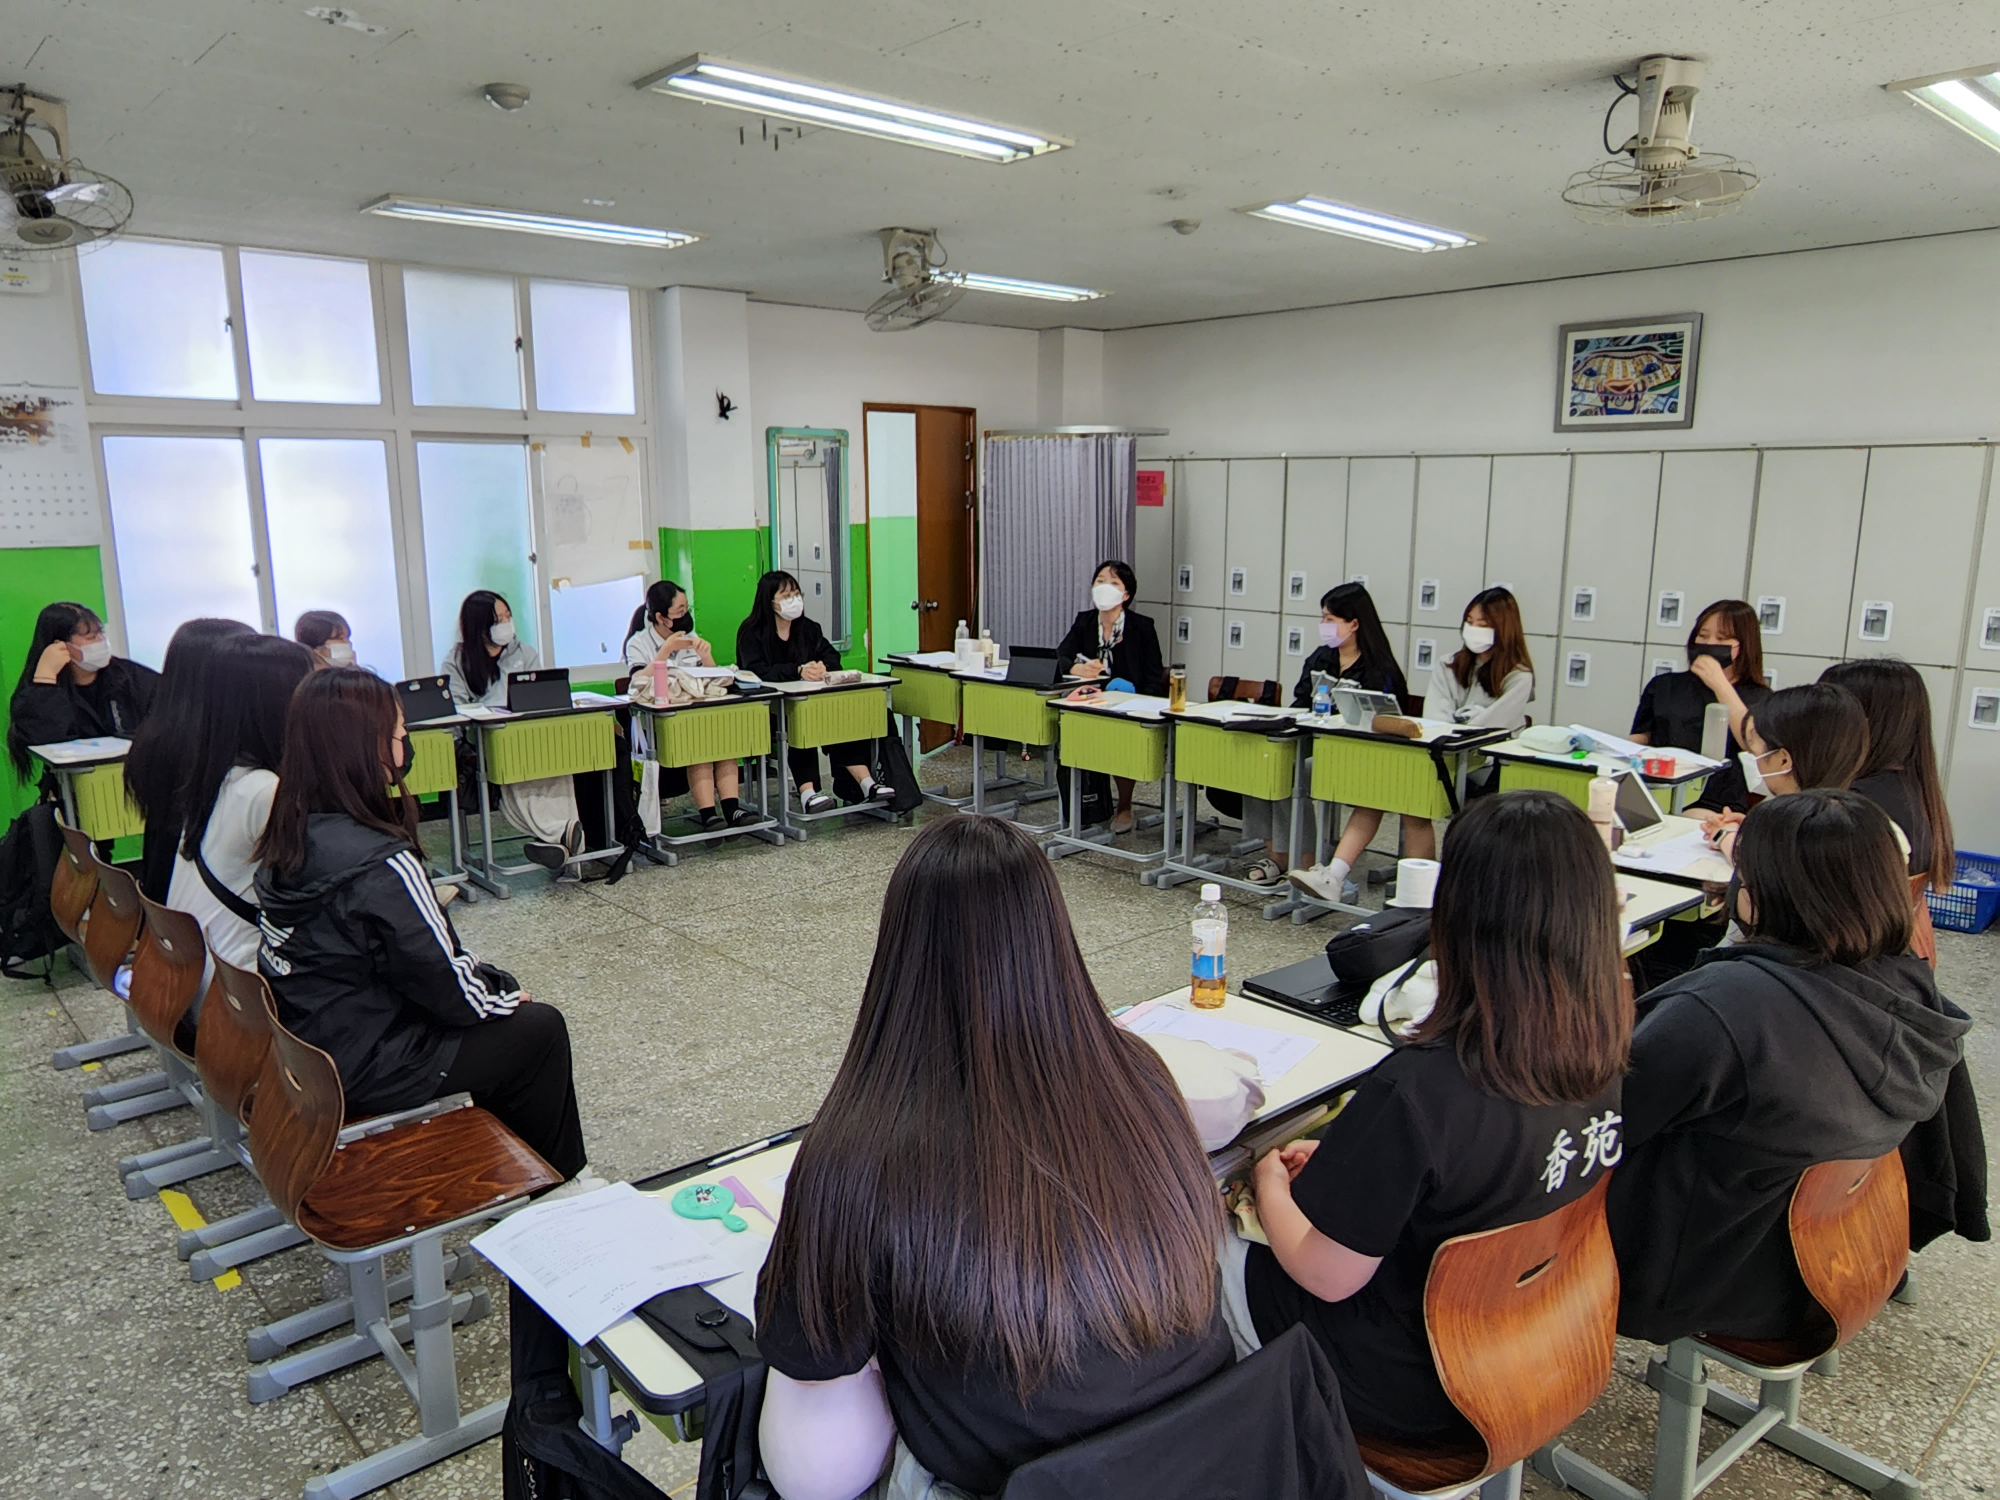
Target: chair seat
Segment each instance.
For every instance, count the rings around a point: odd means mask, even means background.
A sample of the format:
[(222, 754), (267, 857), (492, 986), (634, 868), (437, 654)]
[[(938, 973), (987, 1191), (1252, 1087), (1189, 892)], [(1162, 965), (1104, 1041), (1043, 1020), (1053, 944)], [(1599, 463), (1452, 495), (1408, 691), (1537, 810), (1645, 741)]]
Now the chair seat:
[(462, 1108), (341, 1145), (300, 1206), (297, 1226), (314, 1240), (335, 1250), (360, 1250), (437, 1227), (489, 1207), (558, 1185), (562, 1177), (488, 1112), (479, 1108)]
[(1833, 1347), (1833, 1340), (1829, 1334), (1821, 1333), (1774, 1339), (1756, 1339), (1719, 1335), (1700, 1335), (1695, 1338), (1697, 1343), (1753, 1365), (1771, 1369), (1781, 1369), (1813, 1363)]
[(1411, 1443), (1388, 1437), (1356, 1432), (1356, 1442), (1367, 1469), (1404, 1491), (1419, 1493), (1463, 1488), (1484, 1477), (1489, 1453), (1484, 1443), (1475, 1437), (1468, 1439), (1447, 1439), (1435, 1444)]

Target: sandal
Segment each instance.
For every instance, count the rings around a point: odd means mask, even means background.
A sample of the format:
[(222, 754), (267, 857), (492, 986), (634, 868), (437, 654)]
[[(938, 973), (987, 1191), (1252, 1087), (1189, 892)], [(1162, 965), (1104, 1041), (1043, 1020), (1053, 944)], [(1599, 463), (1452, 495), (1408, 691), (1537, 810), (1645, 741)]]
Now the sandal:
[(1271, 858), (1261, 858), (1250, 865), (1242, 877), (1251, 884), (1261, 886), (1277, 886), (1285, 881), (1287, 875)]

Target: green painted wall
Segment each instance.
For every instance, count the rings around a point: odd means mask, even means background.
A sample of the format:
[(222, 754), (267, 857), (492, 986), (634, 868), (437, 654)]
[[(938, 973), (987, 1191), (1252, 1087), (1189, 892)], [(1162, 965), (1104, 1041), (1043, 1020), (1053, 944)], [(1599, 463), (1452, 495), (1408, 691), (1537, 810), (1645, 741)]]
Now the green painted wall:
[[(106, 611), (100, 551), (97, 547), (0, 549), (0, 682), (10, 700), (31, 643), (35, 620), (43, 606), (58, 600), (80, 601), (102, 614)], [(0, 779), (0, 804), (4, 804), (6, 822), (34, 801), (35, 788), (17, 781), (10, 761)], [(0, 704), (0, 717), (4, 717), (4, 704)]]
[(919, 649), (919, 613), (908, 608), (909, 601), (918, 597), (916, 518), (912, 516), (880, 516), (870, 521), (867, 556), (875, 586), (873, 651), (877, 662), (891, 652), (913, 652)]
[(869, 648), (871, 581), (873, 574), (870, 558), (871, 524), (850, 522), (849, 529), (850, 588), (849, 597), (849, 646), (842, 656), (843, 666), (864, 671), (872, 670)]
[(764, 542), (761, 528), (704, 529), (660, 528), (661, 575), (688, 589), (700, 632), (712, 645), (717, 663), (733, 663), (737, 627), (749, 613), (758, 579), (764, 569)]

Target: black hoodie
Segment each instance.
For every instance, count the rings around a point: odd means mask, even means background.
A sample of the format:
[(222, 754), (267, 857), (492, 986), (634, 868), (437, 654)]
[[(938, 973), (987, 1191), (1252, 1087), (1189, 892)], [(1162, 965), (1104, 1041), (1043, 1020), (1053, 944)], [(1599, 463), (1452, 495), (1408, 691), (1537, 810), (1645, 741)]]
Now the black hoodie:
[(457, 1030), (512, 1012), (523, 998), (513, 978), (464, 954), (418, 855), (405, 838), (369, 827), (343, 814), (313, 814), (308, 817), (305, 860), (299, 870), (281, 876), (268, 866), (259, 869), (255, 882), (262, 915), (259, 966), (274, 991), (281, 1021), (302, 1039), (330, 1053), (337, 1065), (349, 1118), (411, 1107), (433, 1099), (458, 1050)]
[(1608, 1212), (1621, 1275), (1620, 1333), (1661, 1343), (1700, 1332), (1772, 1339), (1798, 1334), (1813, 1322), (1813, 1306), (1790, 1251), (1789, 1199), (1805, 1167), (1827, 1160), (1875, 1158), (1896, 1149), (1912, 1126), (1936, 1112), (1970, 1023), (1939, 995), (1927, 963), (1912, 957), (1883, 957), (1855, 967), (1810, 963), (1795, 949), (1750, 943), (1709, 950), (1695, 968), (1643, 997), (1624, 1091), (1625, 1151), (1609, 1188)]

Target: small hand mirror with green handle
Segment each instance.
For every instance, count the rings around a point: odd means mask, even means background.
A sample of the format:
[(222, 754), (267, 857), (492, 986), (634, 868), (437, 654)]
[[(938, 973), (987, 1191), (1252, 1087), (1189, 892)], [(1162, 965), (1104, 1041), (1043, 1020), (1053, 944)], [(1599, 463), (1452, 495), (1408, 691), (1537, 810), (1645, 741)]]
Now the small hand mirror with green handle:
[(671, 1207), (678, 1215), (691, 1219), (719, 1219), (730, 1232), (747, 1231), (747, 1220), (734, 1213), (735, 1195), (727, 1188), (716, 1184), (692, 1183), (680, 1188), (671, 1199)]

